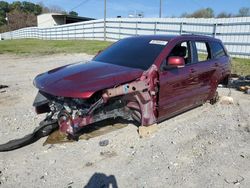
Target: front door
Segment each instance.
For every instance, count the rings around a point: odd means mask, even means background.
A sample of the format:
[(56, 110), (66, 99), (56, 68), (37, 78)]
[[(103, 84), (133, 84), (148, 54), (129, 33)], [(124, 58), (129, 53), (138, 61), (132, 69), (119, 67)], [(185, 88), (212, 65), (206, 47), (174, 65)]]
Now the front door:
[[(196, 93), (194, 93), (195, 88), (197, 88), (199, 84), (198, 76), (197, 71), (194, 67), (190, 67), (190, 63), (191, 65), (193, 60), (192, 49), (192, 43), (187, 41), (179, 43), (175, 46), (162, 64), (161, 69), (162, 69), (159, 76), (160, 86), (159, 92), (158, 115), (158, 120), (160, 121), (166, 118), (173, 116), (186, 110), (198, 105), (193, 102), (196, 102)], [(168, 67), (167, 62), (169, 56), (179, 56), (184, 58), (185, 62), (185, 66), (181, 68), (174, 68)]]

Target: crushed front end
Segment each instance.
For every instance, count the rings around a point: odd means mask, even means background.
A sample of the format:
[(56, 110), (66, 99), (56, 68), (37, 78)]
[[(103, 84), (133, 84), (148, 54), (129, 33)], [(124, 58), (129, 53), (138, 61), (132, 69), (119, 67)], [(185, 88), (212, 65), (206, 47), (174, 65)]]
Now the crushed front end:
[(47, 93), (41, 90), (38, 93), (33, 105), (36, 109), (37, 114), (47, 113), (46, 121), (57, 120), (60, 131), (67, 134), (70, 138), (74, 138), (75, 133), (85, 126), (105, 119), (112, 118), (121, 117), (128, 120), (135, 120), (142, 125), (150, 125), (156, 122), (157, 114), (157, 99), (158, 85), (157, 87), (158, 79), (157, 71), (154, 65), (148, 71), (144, 72), (140, 78), (128, 83), (123, 84), (96, 92), (88, 98), (79, 98), (55, 96)]
[(39, 91), (33, 105), (35, 106), (37, 114), (47, 113), (46, 120), (52, 120), (56, 119), (58, 122), (60, 131), (68, 134), (73, 136), (80, 128), (86, 125), (108, 118), (121, 116), (122, 117), (129, 118), (129, 111), (126, 111), (124, 101), (118, 98), (114, 98), (104, 103), (104, 99), (97, 94), (97, 96), (94, 96), (89, 99), (71, 98), (53, 96), (49, 94)]

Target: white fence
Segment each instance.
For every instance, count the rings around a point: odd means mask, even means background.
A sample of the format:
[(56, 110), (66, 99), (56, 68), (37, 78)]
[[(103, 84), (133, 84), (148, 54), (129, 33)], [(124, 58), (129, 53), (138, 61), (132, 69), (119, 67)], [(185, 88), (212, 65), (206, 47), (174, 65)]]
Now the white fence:
[[(213, 18), (209, 19), (181, 18), (117, 18), (107, 19), (106, 26), (106, 40), (115, 41), (125, 37), (136, 35), (157, 34), (169, 34), (173, 35), (186, 34), (198, 34), (212, 36), (221, 39), (224, 43), (232, 56), (238, 56), (248, 58), (250, 58), (250, 17), (241, 17), (237, 18), (229, 18), (217, 19)], [(95, 20), (93, 21), (82, 22), (46, 28), (41, 28), (35, 27), (25, 28), (1, 34), (1, 38), (6, 40), (7, 39), (36, 38), (46, 40), (72, 40), (87, 39), (104, 40), (104, 20)]]

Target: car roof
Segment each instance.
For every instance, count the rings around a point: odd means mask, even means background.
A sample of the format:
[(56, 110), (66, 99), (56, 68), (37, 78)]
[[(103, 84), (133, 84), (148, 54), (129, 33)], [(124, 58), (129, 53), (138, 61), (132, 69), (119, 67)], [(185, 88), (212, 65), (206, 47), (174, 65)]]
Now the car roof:
[(216, 41), (220, 41), (220, 40), (209, 36), (201, 35), (188, 34), (184, 34), (182, 35), (139, 35), (131, 37), (133, 38), (141, 38), (151, 40), (164, 40), (168, 41), (174, 39), (180, 39), (191, 38), (199, 40), (207, 40)]

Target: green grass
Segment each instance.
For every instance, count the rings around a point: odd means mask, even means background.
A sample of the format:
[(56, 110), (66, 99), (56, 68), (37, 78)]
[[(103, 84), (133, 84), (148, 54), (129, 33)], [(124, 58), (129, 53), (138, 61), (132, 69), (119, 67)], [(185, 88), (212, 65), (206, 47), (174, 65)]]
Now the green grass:
[(44, 55), (48, 54), (65, 53), (85, 53), (90, 54), (92, 55), (105, 48), (111, 44), (111, 42), (98, 41), (92, 40), (46, 40), (26, 39), (22, 39), (20, 40), (8, 40), (0, 41), (0, 54), (4, 54), (9, 53), (7, 54), (28, 55)]
[[(19, 40), (10, 40), (0, 41), (0, 54), (6, 54), (29, 55), (44, 55), (60, 53), (85, 53), (93, 55), (99, 51), (105, 48), (113, 43), (110, 42), (98, 41), (90, 40), (46, 40), (26, 39)], [(250, 75), (250, 59), (232, 58), (232, 73), (240, 75)]]
[(234, 73), (240, 75), (247, 76), (245, 75), (250, 75), (250, 59), (234, 58), (232, 58), (232, 73)]

